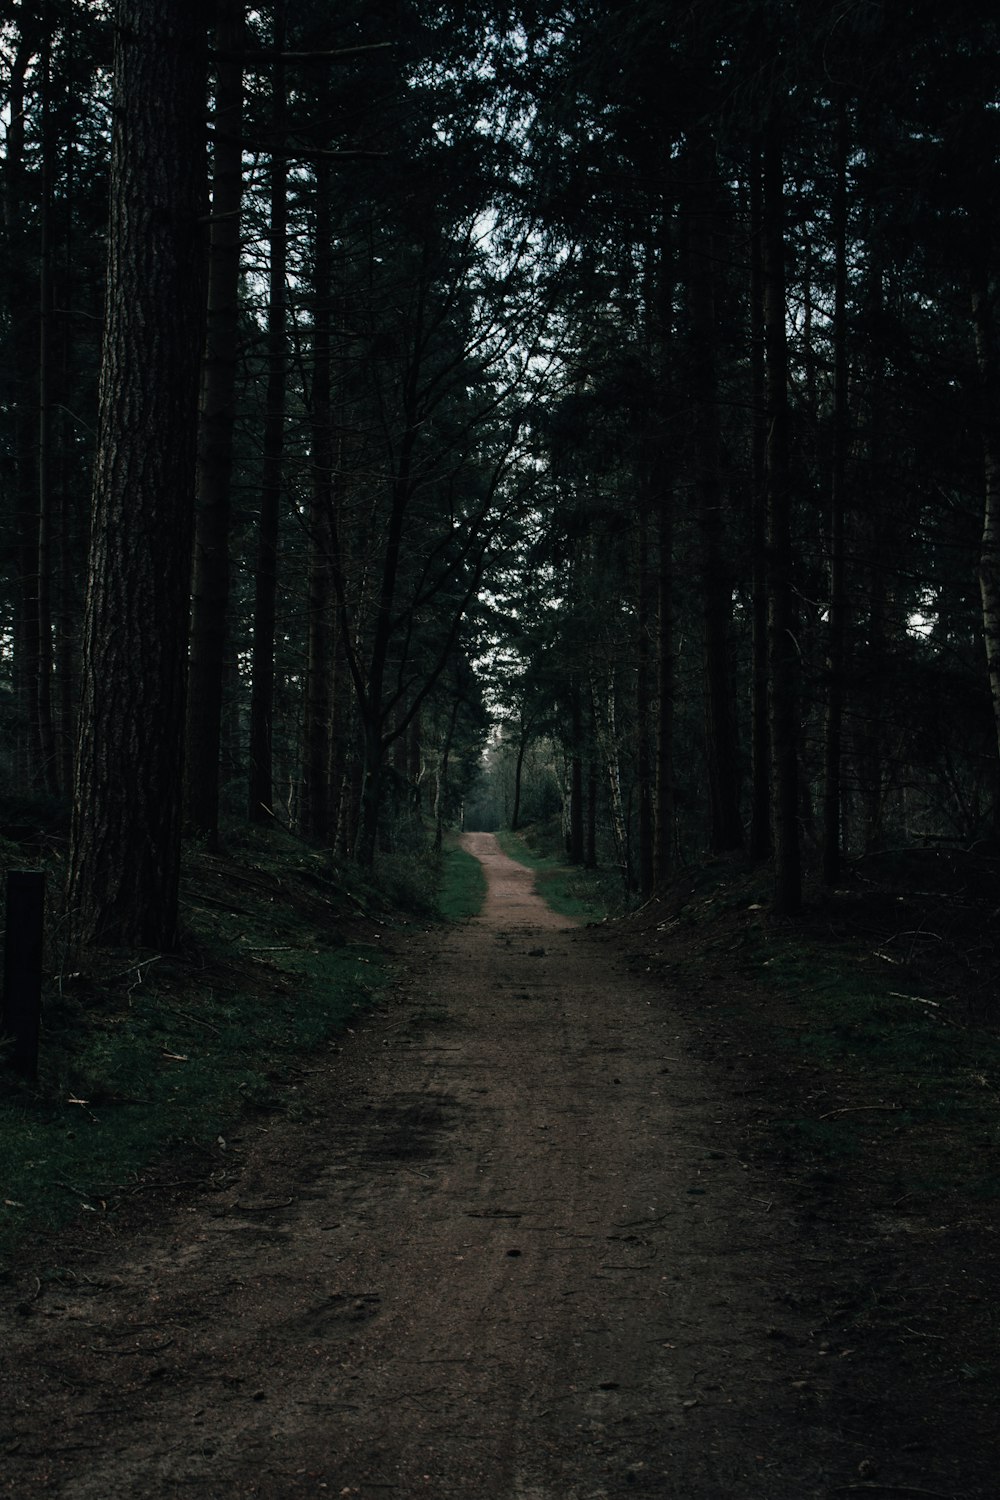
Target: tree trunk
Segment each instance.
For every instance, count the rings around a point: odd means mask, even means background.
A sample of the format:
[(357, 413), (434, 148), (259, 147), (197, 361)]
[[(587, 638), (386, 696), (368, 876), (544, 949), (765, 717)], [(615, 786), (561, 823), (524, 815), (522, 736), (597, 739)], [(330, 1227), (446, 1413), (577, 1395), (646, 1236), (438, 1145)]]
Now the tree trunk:
[(197, 273), (203, 257), (206, 56), (204, 7), (193, 0), (162, 6), (154, 0), (120, 0), (117, 10), (108, 268), (89, 582), (84, 631), (83, 684), (69, 867), (68, 906), (75, 935), (84, 943), (171, 948), (177, 940), (185, 697), (199, 360), (203, 328), (202, 282)]
[(448, 774), (451, 749), (463, 700), (460, 690), (456, 687), (456, 693), (449, 716), (447, 729), (440, 756), (437, 772), (434, 805), (435, 834), (434, 841), (435, 852), (440, 853), (443, 843), (444, 815), (448, 789)]
[(591, 694), (594, 722), (606, 770), (612, 830), (617, 860), (625, 891), (631, 890), (633, 885), (628, 826), (623, 795), (616, 720), (616, 685), (613, 665), (609, 666), (602, 714), (596, 680), (596, 670), (592, 667)]
[[(597, 841), (597, 807), (599, 782), (598, 767), (591, 743), (591, 750), (587, 762), (586, 787), (585, 852), (585, 867), (592, 870), (598, 868)], [(593, 741), (593, 726), (591, 717), (591, 742)]]
[(42, 107), (42, 171), (40, 217), (38, 385), (38, 441), (37, 474), (38, 485), (37, 574), (37, 691), (38, 743), (41, 760), (38, 780), (53, 795), (59, 794), (59, 767), (53, 709), (54, 651), (52, 597), (53, 524), (56, 511), (53, 410), (55, 357), (52, 225), (56, 143), (51, 104), (51, 19), (48, 5), (43, 9), (43, 37), (41, 67)]
[(673, 759), (675, 684), (674, 611), (673, 590), (673, 496), (663, 464), (660, 460), (653, 468), (653, 479), (657, 511), (657, 634), (656, 649), (657, 697), (654, 853), (654, 884), (656, 889), (664, 888), (672, 875), (675, 810)]
[(642, 472), (639, 477), (637, 582), (638, 588), (636, 625), (637, 639), (636, 705), (637, 825), (637, 882), (639, 893), (645, 898), (652, 892), (654, 881), (654, 825), (653, 772), (650, 749), (650, 720), (652, 704), (650, 647), (651, 585), (649, 554), (649, 512), (648, 475)]
[(236, 369), (239, 331), (240, 211), (242, 196), (242, 58), (245, 16), (242, 0), (220, 0), (216, 31), (217, 79), (209, 253), (206, 339), (203, 364), (196, 479), (196, 511), (186, 746), (187, 766), (187, 817), (192, 829), (215, 845), (218, 829), (221, 733), (226, 656), (230, 569), (229, 544)]
[(37, 399), (35, 386), (38, 348), (37, 303), (32, 285), (25, 219), (25, 155), (26, 83), (37, 42), (33, 18), (21, 7), (18, 17), (21, 28), (9, 82), (8, 113), (4, 161), (4, 208), (7, 260), (5, 282), (6, 314), (10, 330), (12, 397), (13, 488), (15, 499), (15, 551), (17, 578), (13, 628), (13, 684), (15, 711), (14, 780), (21, 790), (31, 790), (37, 783), (41, 761), (38, 712), (38, 659), (39, 625), (37, 589), (38, 544)]
[(567, 852), (571, 863), (583, 865), (584, 859), (583, 761), (582, 732), (583, 717), (579, 682), (575, 675), (571, 684), (570, 717), (571, 721), (569, 826)]
[(331, 334), (332, 260), (329, 161), (321, 160), (317, 165), (313, 279), (314, 296), (311, 410), (311, 479), (308, 650), (304, 726), (303, 805), (301, 820), (304, 833), (321, 842), (331, 842), (333, 833), (331, 809), (332, 791), (334, 672), (335, 649), (334, 628), (336, 609), (333, 575), (333, 446), (331, 392)]
[(756, 864), (769, 859), (772, 852), (770, 731), (768, 697), (767, 486), (766, 479), (767, 411), (764, 312), (764, 267), (761, 151), (758, 143), (753, 152), (750, 171), (750, 213), (751, 225), (750, 264), (750, 356), (752, 401), (751, 462), (751, 785), (749, 855)]
[(272, 118), (273, 148), (270, 166), (269, 291), (266, 344), (267, 367), (260, 506), (254, 585), (253, 639), (249, 750), (249, 817), (252, 822), (269, 822), (274, 818), (273, 761), (274, 665), (280, 504), (282, 495), (287, 368), (286, 330), (287, 196), (288, 167), (284, 151), (286, 108), (286, 82), (282, 53), (285, 41), (285, 0), (279, 0), (275, 7), (273, 40), (276, 55), (273, 70)]
[(979, 577), (987, 667), (991, 692), (998, 749), (1000, 755), (1000, 362), (995, 315), (996, 287), (991, 277), (989, 240), (984, 233), (978, 264), (974, 273), (971, 303), (980, 376), (980, 423), (982, 436), (984, 468), (984, 506), (979, 568)]
[(522, 716), (518, 734), (518, 742), (515, 763), (513, 802), (509, 825), (512, 832), (516, 832), (519, 826), (522, 789), (522, 782), (523, 766), (530, 732), (527, 720)]
[(833, 885), (840, 876), (842, 835), (842, 751), (848, 597), (845, 578), (845, 517), (848, 432), (847, 283), (847, 190), (848, 126), (846, 102), (841, 94), (837, 107), (836, 175), (832, 211), (835, 270), (833, 329), (834, 353), (833, 435), (829, 556), (830, 589), (827, 666), (828, 680), (824, 752), (823, 829), (823, 880)]
[(380, 721), (369, 718), (364, 724), (364, 757), (361, 783), (359, 824), (355, 846), (355, 857), (362, 869), (370, 869), (374, 863), (377, 847), (383, 789), (385, 745), (382, 738)]
[(690, 339), (689, 362), (694, 428), (696, 505), (700, 537), (706, 743), (711, 815), (711, 846), (715, 853), (743, 847), (730, 645), (733, 588), (732, 569), (725, 555), (717, 362), (716, 291), (716, 173), (714, 144), (704, 130), (691, 153), (692, 184), (686, 214)]
[[(866, 384), (869, 388), (866, 463), (870, 488), (859, 516), (860, 542), (852, 549), (865, 559), (867, 576), (867, 630), (861, 670), (855, 674), (854, 757), (862, 821), (861, 842), (867, 853), (883, 844), (887, 786), (885, 694), (889, 656), (891, 605), (889, 580), (893, 545), (891, 508), (885, 490), (890, 401), (885, 348), (881, 341), (874, 341), (871, 348)], [(877, 235), (867, 272), (868, 287), (864, 314), (870, 328), (881, 328), (886, 302), (886, 272)]]
[(777, 120), (772, 116), (765, 129), (763, 180), (764, 316), (766, 361), (768, 436), (765, 458), (765, 486), (767, 498), (769, 708), (772, 773), (772, 822), (774, 847), (775, 911), (781, 915), (796, 915), (801, 908), (801, 862), (798, 817), (798, 647), (792, 573), (791, 508), (788, 444), (788, 365), (786, 324), (783, 167), (782, 142)]

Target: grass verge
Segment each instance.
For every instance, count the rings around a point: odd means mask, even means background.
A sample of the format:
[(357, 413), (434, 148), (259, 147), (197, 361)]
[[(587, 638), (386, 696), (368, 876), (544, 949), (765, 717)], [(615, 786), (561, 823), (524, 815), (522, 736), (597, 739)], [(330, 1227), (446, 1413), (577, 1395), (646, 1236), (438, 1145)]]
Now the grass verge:
[(561, 915), (583, 922), (598, 922), (621, 911), (621, 881), (615, 874), (568, 865), (558, 854), (544, 852), (529, 842), (530, 835), (501, 830), (495, 835), (504, 853), (533, 871), (537, 891), (551, 908)]
[(891, 1201), (965, 1197), (1000, 1201), (1000, 1109), (1000, 1039), (991, 1031), (954, 1022), (940, 1001), (880, 982), (860, 953), (826, 951), (819, 945), (790, 938), (751, 947), (751, 962), (758, 980), (789, 1003), (774, 1033), (775, 1051), (800, 1072), (828, 1080), (803, 1113), (775, 1123), (790, 1150), (832, 1163), (863, 1158), (883, 1179)]
[(481, 909), (486, 892), (486, 879), (481, 863), (454, 841), (447, 841), (442, 852), (437, 901), (438, 914), (446, 921), (462, 921), (478, 914)]
[(248, 1109), (282, 1109), (292, 1114), (298, 1106), (291, 1081), (303, 1058), (324, 1049), (377, 996), (384, 976), (374, 892), (349, 893), (319, 857), (293, 840), (260, 835), (222, 859), (194, 852), (188, 861), (183, 893), (186, 945), (182, 955), (103, 954), (84, 972), (47, 981), (38, 1083), (6, 1079), (0, 1112), (0, 1263), (8, 1263), (18, 1240), (28, 1233), (50, 1230), (82, 1215), (108, 1213), (125, 1193), (136, 1190), (150, 1164), (212, 1150)]
[[(730, 1035), (730, 1045), (766, 1074), (770, 1109), (756, 1121), (765, 1154), (824, 1179), (859, 1175), (878, 1188), (883, 1203), (909, 1211), (949, 1203), (951, 1213), (961, 1215), (964, 1204), (1000, 1202), (1000, 1037), (992, 1024), (973, 1024), (954, 972), (930, 968), (913, 937), (923, 926), (894, 893), (844, 891), (816, 895), (801, 922), (787, 925), (769, 917), (766, 878), (734, 861), (718, 861), (690, 874), (686, 889), (636, 916), (631, 930), (642, 947), (634, 957), (667, 978)], [(912, 928), (906, 949), (893, 939), (899, 928)]]

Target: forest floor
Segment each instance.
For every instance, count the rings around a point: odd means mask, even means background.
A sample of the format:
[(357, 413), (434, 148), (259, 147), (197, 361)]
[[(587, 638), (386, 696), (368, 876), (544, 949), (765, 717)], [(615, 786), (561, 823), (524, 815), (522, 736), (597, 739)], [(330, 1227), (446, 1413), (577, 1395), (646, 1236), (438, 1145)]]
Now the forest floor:
[[(805, 1500), (850, 1495), (996, 1500), (999, 1469), (996, 1199), (932, 1186), (914, 1154), (929, 1126), (832, 1045), (784, 1047), (796, 1024), (795, 985), (754, 982), (740, 958), (748, 927), (734, 915), (706, 931), (653, 904), (627, 921), (583, 929), (552, 913), (533, 892), (531, 875), (481, 833), (463, 841), (486, 865), (490, 891), (479, 918), (411, 936), (385, 929), (397, 986), (339, 1047), (316, 1057), (299, 1084), (299, 1115), (248, 1120), (207, 1173), (166, 1165), (114, 1215), (54, 1234), (0, 1291), (0, 1494), (96, 1500), (139, 1497), (426, 1496), (454, 1500), (608, 1500), (637, 1495), (685, 1500)], [(982, 1080), (994, 1112), (996, 1078)]]

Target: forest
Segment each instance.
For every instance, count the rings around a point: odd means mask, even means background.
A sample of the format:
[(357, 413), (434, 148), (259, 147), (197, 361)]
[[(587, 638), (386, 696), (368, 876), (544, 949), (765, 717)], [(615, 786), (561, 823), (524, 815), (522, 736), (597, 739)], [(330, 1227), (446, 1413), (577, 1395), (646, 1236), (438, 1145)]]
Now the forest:
[(366, 871), (386, 852), (454, 828), (556, 821), (571, 862), (618, 871), (623, 897), (640, 903), (694, 860), (735, 851), (773, 872), (773, 912), (794, 918), (809, 880), (835, 886), (848, 864), (891, 849), (991, 848), (1000, 816), (999, 22), (981, 4), (870, 0), (666, 0), (440, 4), (117, 0), (8, 0), (0, 9), (3, 91), (0, 408), (2, 780), (7, 827), (62, 820), (69, 829), (66, 906), (78, 943), (168, 949), (178, 942), (178, 880), (185, 839), (215, 848), (234, 824), (278, 825)]

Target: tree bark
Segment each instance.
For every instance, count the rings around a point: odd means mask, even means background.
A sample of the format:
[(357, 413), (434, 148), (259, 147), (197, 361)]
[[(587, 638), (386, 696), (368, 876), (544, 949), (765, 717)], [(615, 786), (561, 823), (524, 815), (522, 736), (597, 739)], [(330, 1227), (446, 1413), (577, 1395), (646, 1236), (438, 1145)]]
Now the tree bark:
[(974, 271), (971, 302), (980, 379), (980, 425), (982, 437), (984, 473), (984, 509), (978, 573), (982, 607), (986, 660), (992, 700), (998, 751), (1000, 756), (1000, 363), (995, 312), (997, 286), (991, 275), (990, 235), (983, 228), (977, 264)]
[(575, 673), (570, 688), (570, 790), (568, 840), (567, 851), (570, 862), (583, 865), (584, 860), (583, 756), (582, 736), (583, 730), (583, 720), (580, 685)]
[(650, 720), (652, 707), (650, 630), (652, 609), (649, 551), (650, 539), (650, 497), (648, 493), (648, 474), (642, 473), (639, 478), (637, 541), (638, 545), (637, 576), (638, 592), (636, 622), (637, 644), (636, 700), (637, 850), (636, 874), (639, 893), (645, 898), (652, 892), (654, 881), (654, 801), (653, 770), (650, 746)]
[(68, 906), (75, 936), (84, 943), (171, 948), (177, 942), (184, 723), (198, 380), (203, 324), (202, 287), (206, 61), (204, 9), (197, 1), (118, 0), (116, 33), (109, 252), (89, 581), (84, 630), (83, 685), (69, 865)]
[(54, 366), (53, 203), (56, 145), (51, 96), (51, 18), (48, 5), (43, 10), (43, 32), (41, 66), (42, 108), (42, 153), (39, 262), (38, 425), (37, 478), (38, 482), (37, 575), (37, 705), (40, 784), (52, 795), (59, 795), (59, 768), (53, 708), (54, 651), (52, 598), (53, 536), (56, 505), (53, 405)]
[(285, 69), (282, 57), (285, 34), (284, 0), (277, 0), (274, 18), (275, 57), (272, 79), (272, 116), (273, 146), (270, 167), (269, 284), (266, 344), (267, 368), (260, 505), (255, 572), (249, 754), (249, 817), (252, 822), (269, 823), (274, 817), (273, 764), (274, 666), (279, 525), (282, 492), (287, 371), (286, 325), (287, 205), (288, 165), (284, 150), (287, 107)]
[(244, 16), (243, 0), (220, 0), (216, 32), (217, 77), (209, 254), (206, 338), (203, 363), (196, 480), (196, 510), (186, 751), (187, 761), (187, 818), (192, 829), (215, 845), (218, 832), (221, 735), (226, 658), (230, 575), (229, 544), (236, 372), (239, 330), (240, 212), (242, 197), (242, 132)]
[(842, 752), (848, 599), (845, 575), (845, 518), (848, 433), (847, 270), (847, 191), (848, 123), (846, 100), (841, 95), (837, 105), (836, 172), (832, 210), (835, 274), (833, 325), (834, 370), (829, 559), (829, 607), (827, 669), (828, 680), (824, 751), (823, 830), (823, 880), (828, 884), (836, 883), (841, 871), (842, 823)]
[(766, 475), (767, 411), (764, 312), (764, 269), (761, 149), (758, 142), (753, 150), (750, 172), (750, 355), (752, 411), (751, 418), (751, 708), (751, 775), (749, 855), (756, 864), (768, 860), (772, 852), (770, 734), (768, 700), (768, 673), (767, 508)]
[(36, 391), (38, 342), (37, 303), (32, 285), (25, 219), (25, 128), (28, 72), (37, 47), (37, 21), (21, 6), (18, 17), (21, 28), (9, 81), (8, 100), (9, 119), (4, 154), (5, 298), (10, 337), (13, 408), (12, 428), (15, 553), (17, 577), (13, 630), (13, 685), (15, 708), (14, 781), (22, 791), (36, 788), (42, 759), (38, 717), (39, 645), (38, 576), (39, 482), (37, 472), (37, 400)]
[(657, 462), (653, 469), (657, 522), (657, 613), (656, 626), (657, 716), (656, 739), (654, 855), (654, 887), (659, 890), (665, 887), (672, 874), (673, 860), (675, 806), (673, 761), (675, 686), (673, 567), (673, 496), (663, 462)]
[(764, 322), (766, 362), (768, 435), (765, 459), (765, 487), (767, 499), (769, 713), (772, 772), (772, 821), (774, 852), (774, 906), (778, 915), (796, 915), (801, 907), (801, 861), (798, 819), (798, 648), (792, 573), (791, 506), (788, 446), (788, 366), (786, 320), (783, 161), (782, 140), (777, 118), (772, 114), (765, 129), (763, 179)]
[(311, 482), (308, 647), (304, 723), (304, 749), (302, 826), (307, 835), (321, 842), (332, 842), (332, 798), (333, 724), (336, 603), (333, 576), (333, 447), (331, 389), (331, 334), (332, 261), (329, 162), (320, 160), (316, 167), (316, 197), (313, 260), (313, 290), (314, 298), (311, 405)]
[(509, 825), (512, 832), (517, 831), (519, 826), (522, 789), (523, 766), (530, 733), (529, 721), (522, 715), (518, 730), (518, 740), (515, 761), (513, 796), (513, 802)]
[(730, 644), (733, 587), (732, 568), (725, 554), (717, 359), (716, 292), (716, 170), (714, 146), (706, 130), (702, 130), (690, 157), (692, 181), (686, 212), (690, 342), (689, 360), (694, 429), (696, 506), (701, 548), (701, 589), (704, 665), (705, 731), (711, 818), (711, 847), (715, 853), (743, 847)]

